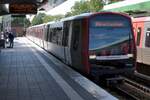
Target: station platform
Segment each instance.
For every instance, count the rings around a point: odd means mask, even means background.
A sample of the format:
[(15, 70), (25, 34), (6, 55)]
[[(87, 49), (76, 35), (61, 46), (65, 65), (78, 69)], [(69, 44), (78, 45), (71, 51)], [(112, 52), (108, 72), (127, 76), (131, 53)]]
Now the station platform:
[(14, 48), (6, 48), (1, 50), (0, 57), (0, 100), (117, 100), (117, 98), (113, 96), (106, 91), (89, 80), (77, 72), (76, 72), (48, 53), (24, 37), (20, 38), (15, 38)]

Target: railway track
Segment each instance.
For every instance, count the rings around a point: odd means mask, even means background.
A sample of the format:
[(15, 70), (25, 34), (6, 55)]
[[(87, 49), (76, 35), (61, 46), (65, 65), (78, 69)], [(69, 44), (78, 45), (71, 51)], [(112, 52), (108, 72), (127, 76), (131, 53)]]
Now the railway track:
[(132, 75), (126, 75), (125, 77), (131, 80), (133, 80), (138, 83), (147, 87), (150, 88), (150, 77), (147, 76), (139, 73), (137, 72), (136, 72)]
[[(150, 77), (146, 75), (141, 74), (137, 72), (136, 71), (133, 77), (135, 78), (133, 79), (138, 78), (135, 80), (142, 84), (145, 85), (150, 88)], [(140, 82), (141, 81), (143, 82)]]
[(130, 98), (128, 99), (137, 100), (150, 100), (150, 88), (149, 88), (134, 81), (126, 78), (125, 77), (123, 83), (116, 86), (117, 91), (118, 91), (122, 94), (128, 97)]

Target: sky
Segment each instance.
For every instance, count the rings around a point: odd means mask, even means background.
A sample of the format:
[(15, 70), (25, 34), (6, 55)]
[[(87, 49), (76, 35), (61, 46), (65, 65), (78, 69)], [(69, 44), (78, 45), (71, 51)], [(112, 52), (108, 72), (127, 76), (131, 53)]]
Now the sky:
[(127, 5), (131, 5), (143, 2), (150, 1), (150, 0), (125, 0), (125, 1), (117, 3), (118, 4), (113, 3), (115, 4), (109, 4), (111, 5), (104, 6), (104, 10), (106, 10), (114, 8), (122, 7)]
[[(61, 14), (65, 15), (67, 12), (71, 11), (71, 7), (75, 4), (76, 1), (83, 1), (81, 0), (68, 0), (58, 6), (56, 6), (56, 7), (52, 9), (47, 12), (44, 12), (48, 15), (56, 15)], [(126, 3), (130, 3), (128, 2), (132, 3), (144, 1), (150, 1), (148, 0), (125, 0)], [(113, 7), (116, 7), (116, 5), (113, 5)], [(33, 17), (34, 16), (32, 16), (31, 21)], [(85, 1), (87, 0), (82, 0)], [(119, 4), (119, 6), (120, 6), (120, 5)], [(109, 6), (108, 7), (109, 9)], [(107, 7), (106, 6), (106, 8), (107, 8)], [(30, 15), (30, 17), (31, 17), (31, 16)]]
[(74, 5), (76, 1), (82, 1), (80, 0), (68, 0), (58, 6), (47, 12), (46, 13), (46, 14), (51, 15), (63, 14), (63, 15), (70, 11), (72, 6)]
[[(43, 12), (41, 13), (46, 13), (48, 15), (56, 15), (61, 14), (65, 15), (67, 12), (71, 11), (71, 7), (75, 4), (76, 1), (82, 1), (80, 0), (68, 0), (58, 6), (56, 6), (56, 7), (52, 9), (47, 12)], [(28, 15), (26, 16), (31, 22), (32, 20), (33, 19), (35, 15)], [(40, 13), (40, 12), (39, 11), (39, 13)]]

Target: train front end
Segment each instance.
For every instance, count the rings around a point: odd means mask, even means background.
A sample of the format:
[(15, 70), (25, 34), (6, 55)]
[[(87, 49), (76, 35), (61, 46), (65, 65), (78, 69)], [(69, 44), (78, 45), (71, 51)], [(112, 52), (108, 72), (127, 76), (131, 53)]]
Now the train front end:
[(89, 59), (91, 67), (91, 73), (97, 76), (97, 75), (101, 76), (102, 75), (119, 75), (133, 73), (134, 69), (135, 69), (136, 55), (136, 50), (135, 45), (133, 32), (131, 20), (129, 17), (121, 14), (113, 13), (98, 13), (100, 14), (96, 14), (90, 17), (89, 24)]

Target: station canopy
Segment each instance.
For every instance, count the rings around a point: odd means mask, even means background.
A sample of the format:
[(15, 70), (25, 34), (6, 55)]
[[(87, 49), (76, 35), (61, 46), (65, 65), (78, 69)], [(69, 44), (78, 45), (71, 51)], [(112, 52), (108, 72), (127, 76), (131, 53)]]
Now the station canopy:
[(150, 15), (150, 0), (124, 0), (126, 1), (122, 1), (115, 3), (104, 6), (104, 9), (102, 10), (107, 11), (120, 12), (124, 12), (128, 13), (132, 15), (136, 15), (143, 16)]
[(41, 6), (47, 2), (49, 1), (47, 0), (0, 0), (0, 15), (13, 14), (35, 14), (37, 13), (37, 9)]

